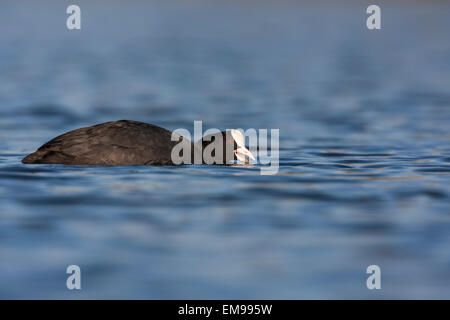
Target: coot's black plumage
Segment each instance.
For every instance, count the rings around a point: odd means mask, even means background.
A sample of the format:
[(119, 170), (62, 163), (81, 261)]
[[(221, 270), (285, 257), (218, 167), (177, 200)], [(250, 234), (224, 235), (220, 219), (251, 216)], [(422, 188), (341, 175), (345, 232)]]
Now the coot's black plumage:
[[(215, 139), (209, 137), (194, 144), (187, 139), (180, 136), (178, 141), (172, 141), (172, 132), (163, 128), (146, 123), (128, 120), (119, 120), (121, 121), (107, 122), (89, 127), (81, 128), (63, 134), (46, 143), (35, 152), (25, 157), (22, 162), (26, 164), (55, 164), (78, 165), (104, 165), (108, 166), (125, 165), (172, 165), (171, 153), (174, 146), (181, 142), (191, 145), (191, 163), (194, 163), (194, 150), (202, 150)], [(228, 155), (224, 152), (225, 159), (221, 163), (225, 164), (230, 160), (236, 159), (236, 151), (238, 147), (235, 140), (233, 140), (235, 154)], [(221, 132), (225, 149), (225, 143), (231, 139), (226, 140), (227, 132)]]
[(96, 165), (160, 165), (171, 164), (171, 149), (179, 142), (171, 141), (171, 132), (158, 126), (135, 121), (121, 120), (122, 121), (108, 122), (74, 130), (61, 135), (44, 144), (35, 152), (24, 158), (22, 162), (28, 164), (38, 164), (42, 163), (55, 164)]

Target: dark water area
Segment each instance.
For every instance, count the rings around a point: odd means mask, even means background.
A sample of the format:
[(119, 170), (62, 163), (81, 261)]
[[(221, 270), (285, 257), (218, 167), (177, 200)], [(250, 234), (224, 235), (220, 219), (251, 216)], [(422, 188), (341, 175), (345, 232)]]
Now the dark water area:
[[(136, 298), (140, 299), (319, 298), (450, 298), (450, 40), (450, 4), (445, 2), (381, 2), (382, 30), (370, 31), (365, 27), (367, 1), (333, 2), (214, 2), (76, 1), (82, 11), (82, 30), (70, 32), (65, 26), (67, 1), (1, 1), (0, 14), (0, 298)], [(225, 167), (200, 165), (171, 167), (94, 167), (21, 164), (21, 159), (51, 138), (75, 128), (118, 119), (132, 119), (156, 124), (171, 130), (179, 128), (193, 129), (193, 120), (203, 120), (203, 128), (280, 128), (280, 167), (277, 175), (262, 176), (258, 167)], [(82, 291), (71, 291), (66, 289), (66, 266), (78, 264), (82, 271)], [(366, 289), (366, 267), (373, 264), (381, 267), (382, 290)]]

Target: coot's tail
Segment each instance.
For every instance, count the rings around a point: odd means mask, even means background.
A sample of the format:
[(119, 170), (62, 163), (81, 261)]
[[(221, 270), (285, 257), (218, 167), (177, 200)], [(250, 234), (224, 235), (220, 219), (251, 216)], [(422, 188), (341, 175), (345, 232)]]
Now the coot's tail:
[(38, 152), (35, 152), (28, 155), (24, 158), (22, 159), (22, 163), (26, 164), (30, 164), (37, 163), (38, 158), (40, 158), (40, 156), (36, 154)]
[(27, 164), (50, 164), (61, 163), (61, 161), (65, 161), (72, 160), (72, 157), (69, 156), (61, 153), (50, 150), (39, 150), (35, 152), (28, 155), (24, 158), (22, 159), (22, 163)]

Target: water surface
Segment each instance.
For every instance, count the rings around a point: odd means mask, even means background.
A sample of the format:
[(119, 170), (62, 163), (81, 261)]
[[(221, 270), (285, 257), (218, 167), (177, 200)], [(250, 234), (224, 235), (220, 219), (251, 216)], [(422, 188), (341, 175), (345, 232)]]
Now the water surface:
[[(414, 3), (406, 7), (402, 2), (382, 3), (382, 30), (370, 31), (365, 28), (365, 3), (357, 1), (340, 4), (282, 2), (242, 3), (196, 2), (173, 3), (134, 1), (78, 1), (82, 11), (82, 31), (68, 31), (65, 27), (65, 8), (72, 3), (61, 1), (1, 1), (0, 10), (0, 298), (210, 298), (450, 298), (450, 79), (449, 4), (444, 2)], [(140, 120), (172, 129), (192, 127), (194, 120), (203, 120), (204, 128), (280, 128), (280, 172), (274, 176), (261, 176), (258, 168), (202, 166), (158, 167), (86, 167), (51, 165), (22, 165), (20, 160), (55, 135), (80, 127), (118, 119)], [(82, 268), (82, 291), (66, 290), (66, 267), (74, 263)], [(366, 289), (366, 267), (375, 263), (382, 269), (382, 290)]]

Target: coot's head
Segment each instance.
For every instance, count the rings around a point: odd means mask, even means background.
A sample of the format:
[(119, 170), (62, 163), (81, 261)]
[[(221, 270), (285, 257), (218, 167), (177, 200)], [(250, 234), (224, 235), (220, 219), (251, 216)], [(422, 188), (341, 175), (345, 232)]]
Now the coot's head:
[(249, 159), (256, 160), (253, 154), (246, 148), (243, 134), (238, 130), (233, 129), (212, 134), (202, 137), (203, 162), (211, 164), (231, 164), (237, 160), (243, 163), (249, 163)]

